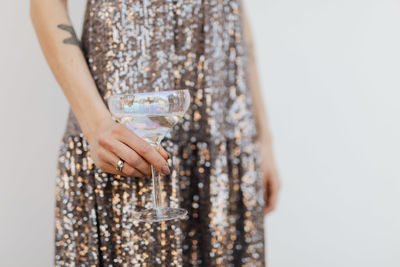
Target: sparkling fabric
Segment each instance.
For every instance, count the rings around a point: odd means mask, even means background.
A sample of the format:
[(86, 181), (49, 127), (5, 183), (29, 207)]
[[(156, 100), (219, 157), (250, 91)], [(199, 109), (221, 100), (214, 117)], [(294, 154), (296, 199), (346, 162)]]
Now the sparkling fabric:
[(140, 223), (132, 220), (132, 211), (152, 206), (151, 180), (132, 177), (121, 177), (103, 172), (93, 164), (90, 154), (90, 147), (82, 133), (74, 114), (70, 113), (60, 149), (56, 184), (56, 233), (55, 266), (264, 266), (264, 244), (262, 179), (256, 141), (257, 137), (251, 97), (246, 73), (247, 59), (245, 39), (241, 21), (242, 6), (239, 0), (166, 0), (160, 1), (140, 0), (88, 0), (82, 38), (83, 50), (97, 87), (105, 102), (113, 93), (179, 89), (185, 88), (190, 90), (192, 98), (190, 109), (181, 121), (164, 140), (162, 145), (172, 156), (170, 162), (172, 173), (162, 178), (162, 197), (165, 205), (186, 208), (189, 212), (187, 218), (181, 221), (154, 223)]

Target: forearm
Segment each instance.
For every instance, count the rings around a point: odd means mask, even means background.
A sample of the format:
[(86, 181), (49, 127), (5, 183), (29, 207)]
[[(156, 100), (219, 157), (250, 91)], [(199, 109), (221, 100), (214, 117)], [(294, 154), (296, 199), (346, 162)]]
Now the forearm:
[(88, 138), (95, 134), (99, 127), (111, 121), (111, 116), (104, 103), (99, 93), (92, 77), (68, 16), (67, 5), (65, 0), (31, 0), (31, 18), (44, 54), (51, 69), (62, 89), (72, 109), (78, 120), (84, 134)]
[[(248, 52), (249, 59), (248, 72), (248, 79), (250, 90), (252, 96), (255, 115), (257, 127), (261, 141), (269, 143), (271, 142), (271, 135), (269, 130), (268, 123), (267, 114), (263, 102), (263, 98), (260, 85), (257, 67), (255, 54), (253, 41), (251, 29), (249, 22), (247, 18), (246, 10), (243, 10), (243, 26)], [(244, 3), (241, 4), (244, 5)]]

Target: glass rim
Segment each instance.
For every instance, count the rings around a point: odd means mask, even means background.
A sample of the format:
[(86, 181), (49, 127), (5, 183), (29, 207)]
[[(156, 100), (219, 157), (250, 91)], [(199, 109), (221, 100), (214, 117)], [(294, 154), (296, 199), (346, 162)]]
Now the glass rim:
[(119, 93), (115, 93), (109, 96), (109, 99), (113, 98), (122, 97), (137, 96), (144, 95), (148, 95), (167, 94), (172, 94), (177, 93), (182, 91), (186, 93), (190, 93), (189, 89), (177, 89), (175, 90), (156, 91), (139, 92), (135, 93), (129, 92), (123, 93), (125, 92)]

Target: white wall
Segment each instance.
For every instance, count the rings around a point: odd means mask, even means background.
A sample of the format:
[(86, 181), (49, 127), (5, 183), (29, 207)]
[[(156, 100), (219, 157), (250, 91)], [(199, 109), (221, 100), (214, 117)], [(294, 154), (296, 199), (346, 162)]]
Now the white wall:
[(272, 267), (329, 267), (333, 266), (354, 267), (395, 267), (400, 266), (400, 96), (400, 0), (267, 0), (249, 0), (249, 10), (256, 35), (260, 69), (275, 145), (276, 152), (283, 181), (283, 187), (279, 209), (270, 218), (268, 225), (269, 248), (268, 253)]
[[(249, 16), (254, 27), (259, 65), (272, 131), (274, 135), (276, 153), (283, 181), (282, 193), (278, 209), (268, 220), (268, 255), (270, 267), (377, 267), (400, 267), (400, 142), (400, 104), (400, 1), (391, 0), (247, 0)], [(0, 266), (28, 266), (33, 267), (51, 266), (53, 251), (54, 181), (57, 152), (66, 117), (67, 104), (44, 60), (30, 24), (27, 1), (9, 1), (1, 8), (0, 76), (2, 83), (0, 94), (1, 129), (0, 134), (0, 159), (2, 172), (0, 190)], [(71, 1), (71, 15), (78, 32), (85, 1)]]
[(56, 158), (65, 121), (67, 105), (60, 90), (50, 72), (44, 60), (30, 22), (28, 6), (28, 1), (24, 1), (8, 1), (2, 4), (0, 11), (1, 38), (0, 47), (0, 78), (1, 82), (0, 97), (0, 116), (1, 120), (0, 141), (0, 163), (1, 169), (0, 182), (0, 267), (37, 267), (52, 266), (53, 229)]

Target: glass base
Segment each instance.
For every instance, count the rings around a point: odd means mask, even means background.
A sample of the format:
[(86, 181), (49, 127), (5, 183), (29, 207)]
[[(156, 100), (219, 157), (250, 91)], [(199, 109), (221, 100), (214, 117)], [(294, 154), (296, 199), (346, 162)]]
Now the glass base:
[(143, 210), (145, 211), (137, 212), (133, 213), (134, 220), (142, 222), (158, 222), (172, 220), (180, 219), (184, 217), (187, 213), (188, 212), (184, 209), (179, 208), (161, 207), (156, 208), (158, 209), (152, 209), (154, 208)]

